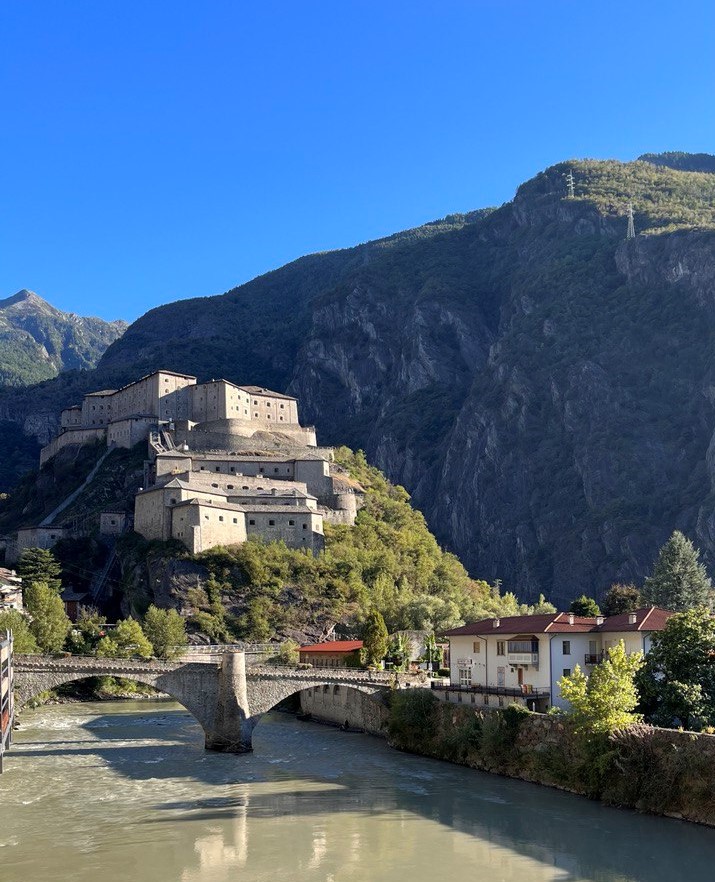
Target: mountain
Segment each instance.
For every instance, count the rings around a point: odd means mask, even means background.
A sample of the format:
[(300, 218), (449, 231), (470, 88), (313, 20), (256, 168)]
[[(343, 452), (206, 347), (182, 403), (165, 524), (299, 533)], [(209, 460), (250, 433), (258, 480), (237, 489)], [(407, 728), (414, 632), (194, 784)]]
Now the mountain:
[[(438, 539), (461, 557), (475, 577), (499, 580), (526, 601), (544, 592), (559, 605), (582, 593), (601, 595), (612, 580), (641, 580), (650, 569), (658, 547), (676, 527), (700, 544), (707, 564), (715, 567), (715, 381), (715, 176), (644, 160), (628, 163), (586, 160), (554, 165), (519, 187), (514, 199), (499, 208), (459, 215), (353, 248), (305, 257), (219, 296), (178, 302), (149, 311), (108, 348), (94, 372), (70, 372), (36, 387), (0, 393), (0, 417), (43, 442), (50, 435), (58, 410), (90, 389), (111, 387), (158, 367), (288, 390), (300, 398), (303, 422), (315, 422), (323, 441), (363, 448), (372, 462), (409, 489)], [(626, 205), (634, 205), (636, 239), (626, 240)], [(567, 194), (566, 173), (575, 178), (574, 197)]]
[(715, 156), (704, 153), (693, 154), (681, 152), (666, 152), (657, 154), (653, 153), (642, 154), (638, 159), (657, 165), (683, 171), (689, 171), (715, 173)]
[(22, 290), (0, 302), (0, 386), (25, 386), (54, 377), (65, 369), (86, 369), (95, 367), (106, 348), (122, 334), (128, 325), (122, 321), (107, 322), (97, 318), (80, 317), (75, 314), (60, 312), (32, 291)]

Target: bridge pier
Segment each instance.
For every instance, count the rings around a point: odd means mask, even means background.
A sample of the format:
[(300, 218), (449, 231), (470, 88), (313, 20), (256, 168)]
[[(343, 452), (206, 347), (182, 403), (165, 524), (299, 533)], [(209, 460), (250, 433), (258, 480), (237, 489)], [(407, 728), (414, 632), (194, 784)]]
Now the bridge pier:
[(205, 726), (205, 746), (207, 750), (238, 753), (250, 752), (252, 748), (252, 732), (255, 724), (250, 717), (247, 688), (245, 653), (241, 650), (224, 653), (218, 675), (217, 698), (214, 720), (210, 726)]

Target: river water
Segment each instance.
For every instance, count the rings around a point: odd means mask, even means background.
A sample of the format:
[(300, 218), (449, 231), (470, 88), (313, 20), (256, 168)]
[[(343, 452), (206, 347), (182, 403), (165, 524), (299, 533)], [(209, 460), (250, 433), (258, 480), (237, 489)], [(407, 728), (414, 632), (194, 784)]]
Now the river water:
[(488, 882), (697, 882), (715, 879), (715, 830), (609, 808), (560, 792), (392, 751), (381, 740), (297, 720), (277, 712), (265, 717), (254, 734), (255, 753), (244, 757), (204, 752), (201, 730), (180, 706), (154, 701), (62, 705), (26, 712), (0, 782), (0, 882), (278, 882), (430, 882), (466, 879)]

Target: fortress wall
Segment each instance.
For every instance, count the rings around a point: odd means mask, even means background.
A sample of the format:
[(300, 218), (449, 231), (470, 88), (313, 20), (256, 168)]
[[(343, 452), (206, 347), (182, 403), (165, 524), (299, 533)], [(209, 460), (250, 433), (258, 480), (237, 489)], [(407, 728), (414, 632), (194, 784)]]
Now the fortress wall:
[(373, 697), (363, 692), (341, 685), (311, 687), (300, 692), (300, 705), (302, 713), (310, 713), (315, 719), (342, 725), (347, 724), (348, 728), (357, 729), (385, 738), (389, 713), (387, 706), (378, 696)]
[(106, 429), (97, 427), (86, 429), (69, 429), (55, 438), (40, 451), (40, 467), (50, 460), (57, 452), (65, 447), (74, 445), (81, 446), (100, 440), (106, 440)]

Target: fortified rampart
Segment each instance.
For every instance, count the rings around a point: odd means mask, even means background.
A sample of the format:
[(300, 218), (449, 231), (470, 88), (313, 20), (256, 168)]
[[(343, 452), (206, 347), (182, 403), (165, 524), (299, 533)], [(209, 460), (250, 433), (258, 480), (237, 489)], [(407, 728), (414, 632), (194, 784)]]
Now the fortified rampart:
[[(111, 447), (129, 448), (146, 439), (149, 453), (145, 466), (145, 488), (135, 496), (134, 529), (149, 540), (180, 539), (193, 554), (220, 545), (238, 544), (253, 536), (316, 552), (323, 548), (323, 520), (341, 524), (353, 524), (362, 498), (362, 488), (334, 465), (332, 448), (318, 448), (314, 428), (299, 426), (297, 399), (259, 386), (239, 386), (222, 379), (199, 384), (194, 376), (160, 370), (117, 390), (107, 389), (85, 395), (82, 403), (62, 411), (59, 435), (41, 452), (41, 466), (64, 447), (103, 440)], [(59, 531), (36, 536), (40, 547), (50, 547), (59, 537)], [(16, 543), (18, 552), (34, 537), (26, 530)], [(235, 478), (236, 484), (206, 480), (208, 474)]]

